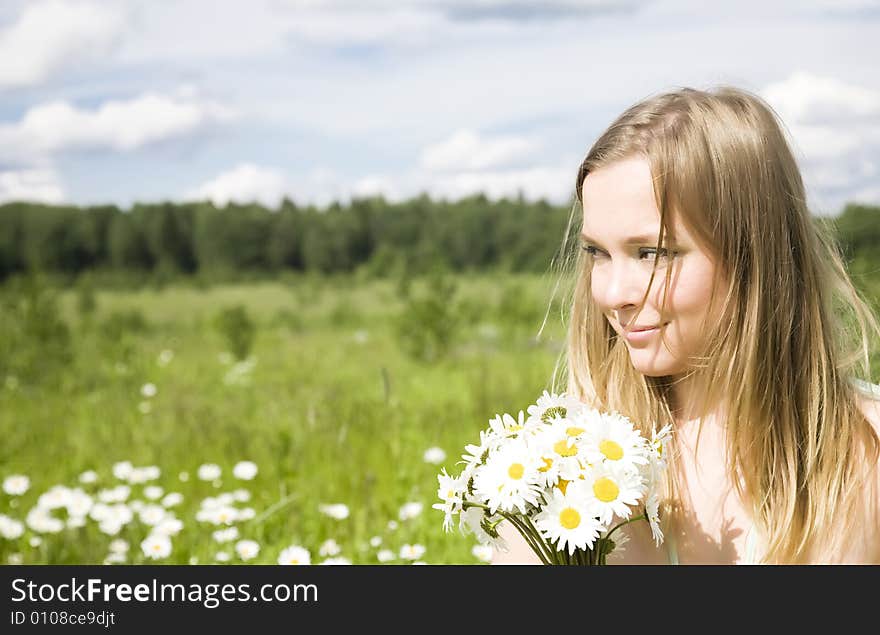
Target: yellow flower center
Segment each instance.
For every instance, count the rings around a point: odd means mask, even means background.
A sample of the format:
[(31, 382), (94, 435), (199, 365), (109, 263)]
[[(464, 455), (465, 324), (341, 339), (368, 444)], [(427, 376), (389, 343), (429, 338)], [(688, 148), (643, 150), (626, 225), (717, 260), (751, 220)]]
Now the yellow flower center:
[(580, 523), (580, 515), (577, 510), (569, 507), (561, 510), (559, 517), (560, 524), (565, 528), (571, 530), (577, 528)]
[(288, 564), (295, 565), (299, 564), (299, 560), (295, 558), (291, 558)]
[(624, 453), (622, 447), (614, 441), (606, 439), (601, 442), (598, 449), (610, 460), (618, 460), (622, 458)]
[(556, 442), (553, 447), (554, 451), (559, 455), (565, 457), (570, 457), (576, 455), (577, 451), (576, 447), (569, 444), (567, 439)]
[(601, 477), (594, 482), (593, 489), (595, 496), (601, 501), (606, 503), (616, 500), (619, 494), (619, 487), (614, 481), (606, 477)]
[(570, 481), (563, 479), (559, 479), (557, 486), (562, 493), (565, 495), (567, 486), (570, 482)]
[(511, 464), (508, 470), (508, 475), (513, 479), (517, 480), (523, 477), (524, 471), (524, 466), (519, 463)]
[(578, 436), (585, 431), (583, 428), (573, 426), (566, 428), (566, 435), (573, 437)]
[(545, 457), (541, 457), (545, 465), (537, 469), (541, 472), (545, 472), (549, 470), (552, 466), (553, 462), (552, 458)]

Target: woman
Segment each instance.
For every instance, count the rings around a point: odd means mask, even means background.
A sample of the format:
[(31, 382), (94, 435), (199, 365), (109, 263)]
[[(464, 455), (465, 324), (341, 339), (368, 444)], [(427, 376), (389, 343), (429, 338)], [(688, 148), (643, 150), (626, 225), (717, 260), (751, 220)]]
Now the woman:
[[(647, 99), (624, 112), (597, 140), (578, 169), (577, 183), (582, 247), (574, 261), (570, 324), (562, 376), (567, 375), (567, 392), (592, 406), (625, 414), (649, 436), (652, 428), (673, 424), (663, 517), (665, 542), (657, 548), (647, 522), (625, 524), (626, 544), (608, 557), (608, 563), (880, 563), (880, 387), (870, 383), (869, 353), (880, 337), (878, 321), (851, 283), (830, 233), (808, 211), (801, 175), (774, 111), (760, 98), (742, 89), (724, 87), (708, 92), (686, 88)], [(507, 522), (499, 526), (510, 550), (495, 550), (493, 564), (539, 562)], [(573, 228), (579, 209), (575, 206), (568, 229)]]

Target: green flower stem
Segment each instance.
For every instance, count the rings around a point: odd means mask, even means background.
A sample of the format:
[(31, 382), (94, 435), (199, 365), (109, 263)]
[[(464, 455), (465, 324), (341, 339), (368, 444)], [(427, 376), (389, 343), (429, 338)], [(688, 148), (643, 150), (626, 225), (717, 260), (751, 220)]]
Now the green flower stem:
[(638, 520), (649, 520), (645, 514), (642, 514), (622, 522), (617, 525), (607, 534), (606, 533), (605, 539), (610, 539), (611, 535), (619, 528), (629, 523), (634, 522)]
[(506, 517), (526, 540), (533, 551), (537, 554), (545, 565), (555, 564), (553, 555), (549, 550), (541, 537), (535, 534), (524, 524), (520, 518), (513, 514), (509, 515), (505, 514)]
[[(544, 541), (536, 531), (530, 531), (529, 527), (525, 526), (515, 514), (495, 510), (499, 515), (511, 522), (517, 530), (523, 537), (529, 546), (538, 556), (544, 564), (552, 564), (551, 560), (555, 560), (546, 548)], [(462, 511), (471, 507), (477, 507), (492, 513), (488, 505), (467, 501), (462, 502)]]
[(544, 546), (551, 555), (552, 560), (557, 564), (565, 564), (564, 558), (561, 556), (565, 556), (558, 550), (552, 550), (552, 548), (543, 538), (528, 516), (524, 516), (522, 519), (525, 526), (535, 535), (539, 537), (540, 544)]

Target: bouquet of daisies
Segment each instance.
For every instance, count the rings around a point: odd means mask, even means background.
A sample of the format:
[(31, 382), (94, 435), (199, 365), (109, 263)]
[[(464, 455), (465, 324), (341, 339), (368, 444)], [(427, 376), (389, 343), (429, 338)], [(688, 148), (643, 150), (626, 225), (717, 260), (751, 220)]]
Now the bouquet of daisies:
[(440, 502), (432, 505), (445, 513), (443, 529), (449, 531), (457, 514), (462, 533), (473, 532), (480, 543), (505, 550), (506, 546), (495, 528), (505, 519), (515, 527), (544, 564), (603, 564), (615, 547), (615, 531), (626, 523), (641, 520), (649, 522), (657, 546), (664, 539), (659, 524), (659, 505), (662, 476), (666, 468), (664, 449), (671, 431), (669, 425), (645, 438), (624, 415), (596, 411), (567, 394), (550, 394), (545, 390), (539, 400), (516, 418), (506, 413), (494, 417), (480, 434), (479, 444), (466, 445), (461, 474), (451, 477), (444, 468), (438, 476)]

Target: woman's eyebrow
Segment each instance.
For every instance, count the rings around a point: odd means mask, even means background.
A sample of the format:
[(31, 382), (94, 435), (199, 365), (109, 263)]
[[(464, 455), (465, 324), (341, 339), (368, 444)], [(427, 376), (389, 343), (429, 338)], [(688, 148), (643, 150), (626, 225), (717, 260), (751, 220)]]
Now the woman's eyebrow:
[[(656, 245), (659, 232), (659, 228), (656, 233), (651, 234), (651, 233), (626, 238), (623, 242), (623, 244), (642, 244), (647, 243)], [(585, 233), (581, 232), (580, 237), (585, 241), (597, 244), (601, 244), (601, 242), (592, 238)]]

